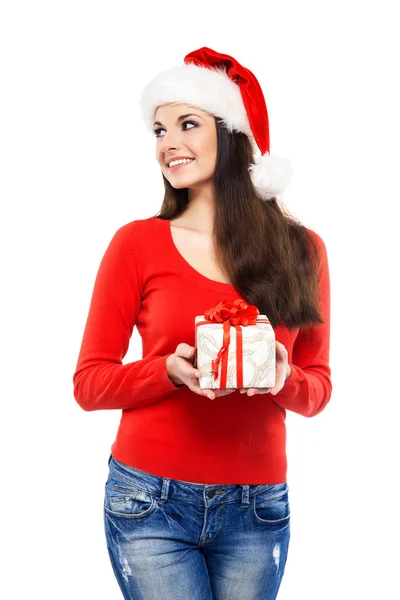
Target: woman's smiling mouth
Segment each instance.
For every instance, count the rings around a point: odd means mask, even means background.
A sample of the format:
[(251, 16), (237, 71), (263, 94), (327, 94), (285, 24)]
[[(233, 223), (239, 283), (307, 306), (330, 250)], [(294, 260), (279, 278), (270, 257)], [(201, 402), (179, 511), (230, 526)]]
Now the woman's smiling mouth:
[[(185, 162), (187, 161), (171, 166), (173, 167), (168, 167), (170, 170), (174, 172), (174, 171), (179, 169), (180, 168), (184, 167), (192, 163), (195, 159), (192, 159), (192, 160)], [(170, 161), (173, 162), (175, 161)]]

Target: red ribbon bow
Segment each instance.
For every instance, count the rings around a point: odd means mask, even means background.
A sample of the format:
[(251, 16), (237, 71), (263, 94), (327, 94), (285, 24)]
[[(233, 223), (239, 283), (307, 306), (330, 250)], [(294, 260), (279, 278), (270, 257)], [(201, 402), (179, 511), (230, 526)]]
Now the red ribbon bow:
[(241, 326), (255, 325), (257, 322), (257, 316), (260, 314), (257, 306), (248, 304), (245, 300), (239, 298), (231, 302), (224, 300), (219, 301), (213, 308), (207, 309), (204, 313), (205, 321), (198, 322), (196, 326), (212, 322), (223, 323), (223, 344), (211, 365), (214, 372), (214, 381), (218, 378), (219, 365), (222, 360), (220, 387), (221, 389), (226, 388), (228, 361), (228, 350), (230, 342), (230, 329), (231, 325), (235, 327), (236, 331), (237, 367), (237, 388), (243, 387), (243, 352), (242, 333)]
[(245, 326), (250, 325), (255, 325), (257, 321), (257, 316), (260, 314), (257, 306), (248, 304), (242, 299), (238, 298), (231, 302), (224, 300), (219, 301), (214, 307), (205, 311), (204, 314), (205, 319), (215, 322), (224, 322), (228, 320), (232, 325), (241, 325)]

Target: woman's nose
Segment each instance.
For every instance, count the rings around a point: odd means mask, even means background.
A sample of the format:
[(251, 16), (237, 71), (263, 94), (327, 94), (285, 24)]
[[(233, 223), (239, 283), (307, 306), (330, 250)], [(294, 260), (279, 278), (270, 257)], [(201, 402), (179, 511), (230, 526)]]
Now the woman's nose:
[(173, 132), (167, 132), (161, 137), (163, 138), (160, 145), (163, 150), (166, 151), (177, 148), (179, 143), (178, 140), (178, 135)]

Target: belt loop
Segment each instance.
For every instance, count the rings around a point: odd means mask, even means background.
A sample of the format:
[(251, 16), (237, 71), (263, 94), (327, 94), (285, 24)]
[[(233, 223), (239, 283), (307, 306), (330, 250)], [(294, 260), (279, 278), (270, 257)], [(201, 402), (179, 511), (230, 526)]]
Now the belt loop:
[(168, 499), (168, 495), (170, 483), (171, 480), (163, 477), (162, 479), (163, 479), (161, 494), (161, 503), (163, 503)]
[(241, 508), (245, 508), (249, 506), (250, 505), (249, 494), (249, 486), (248, 484), (244, 484), (243, 486), (242, 484), (242, 491)]

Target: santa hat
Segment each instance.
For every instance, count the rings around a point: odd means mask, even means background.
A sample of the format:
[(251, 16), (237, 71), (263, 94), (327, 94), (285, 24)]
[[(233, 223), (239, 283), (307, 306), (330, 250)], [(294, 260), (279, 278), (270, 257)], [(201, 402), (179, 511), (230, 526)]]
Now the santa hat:
[(143, 118), (148, 128), (153, 129), (155, 111), (160, 105), (172, 103), (182, 103), (191, 105), (207, 111), (217, 117), (221, 118), (225, 126), (230, 132), (234, 130), (246, 134), (250, 140), (254, 151), (258, 148), (261, 154), (249, 168), (253, 184), (259, 196), (268, 201), (283, 191), (290, 183), (292, 176), (291, 164), (287, 159), (270, 154), (269, 125), (268, 114), (265, 99), (261, 88), (254, 74), (248, 69), (242, 66), (233, 58), (203, 46), (198, 50), (191, 52), (184, 57), (184, 63), (171, 68), (158, 74), (147, 84), (142, 93), (140, 103)]

